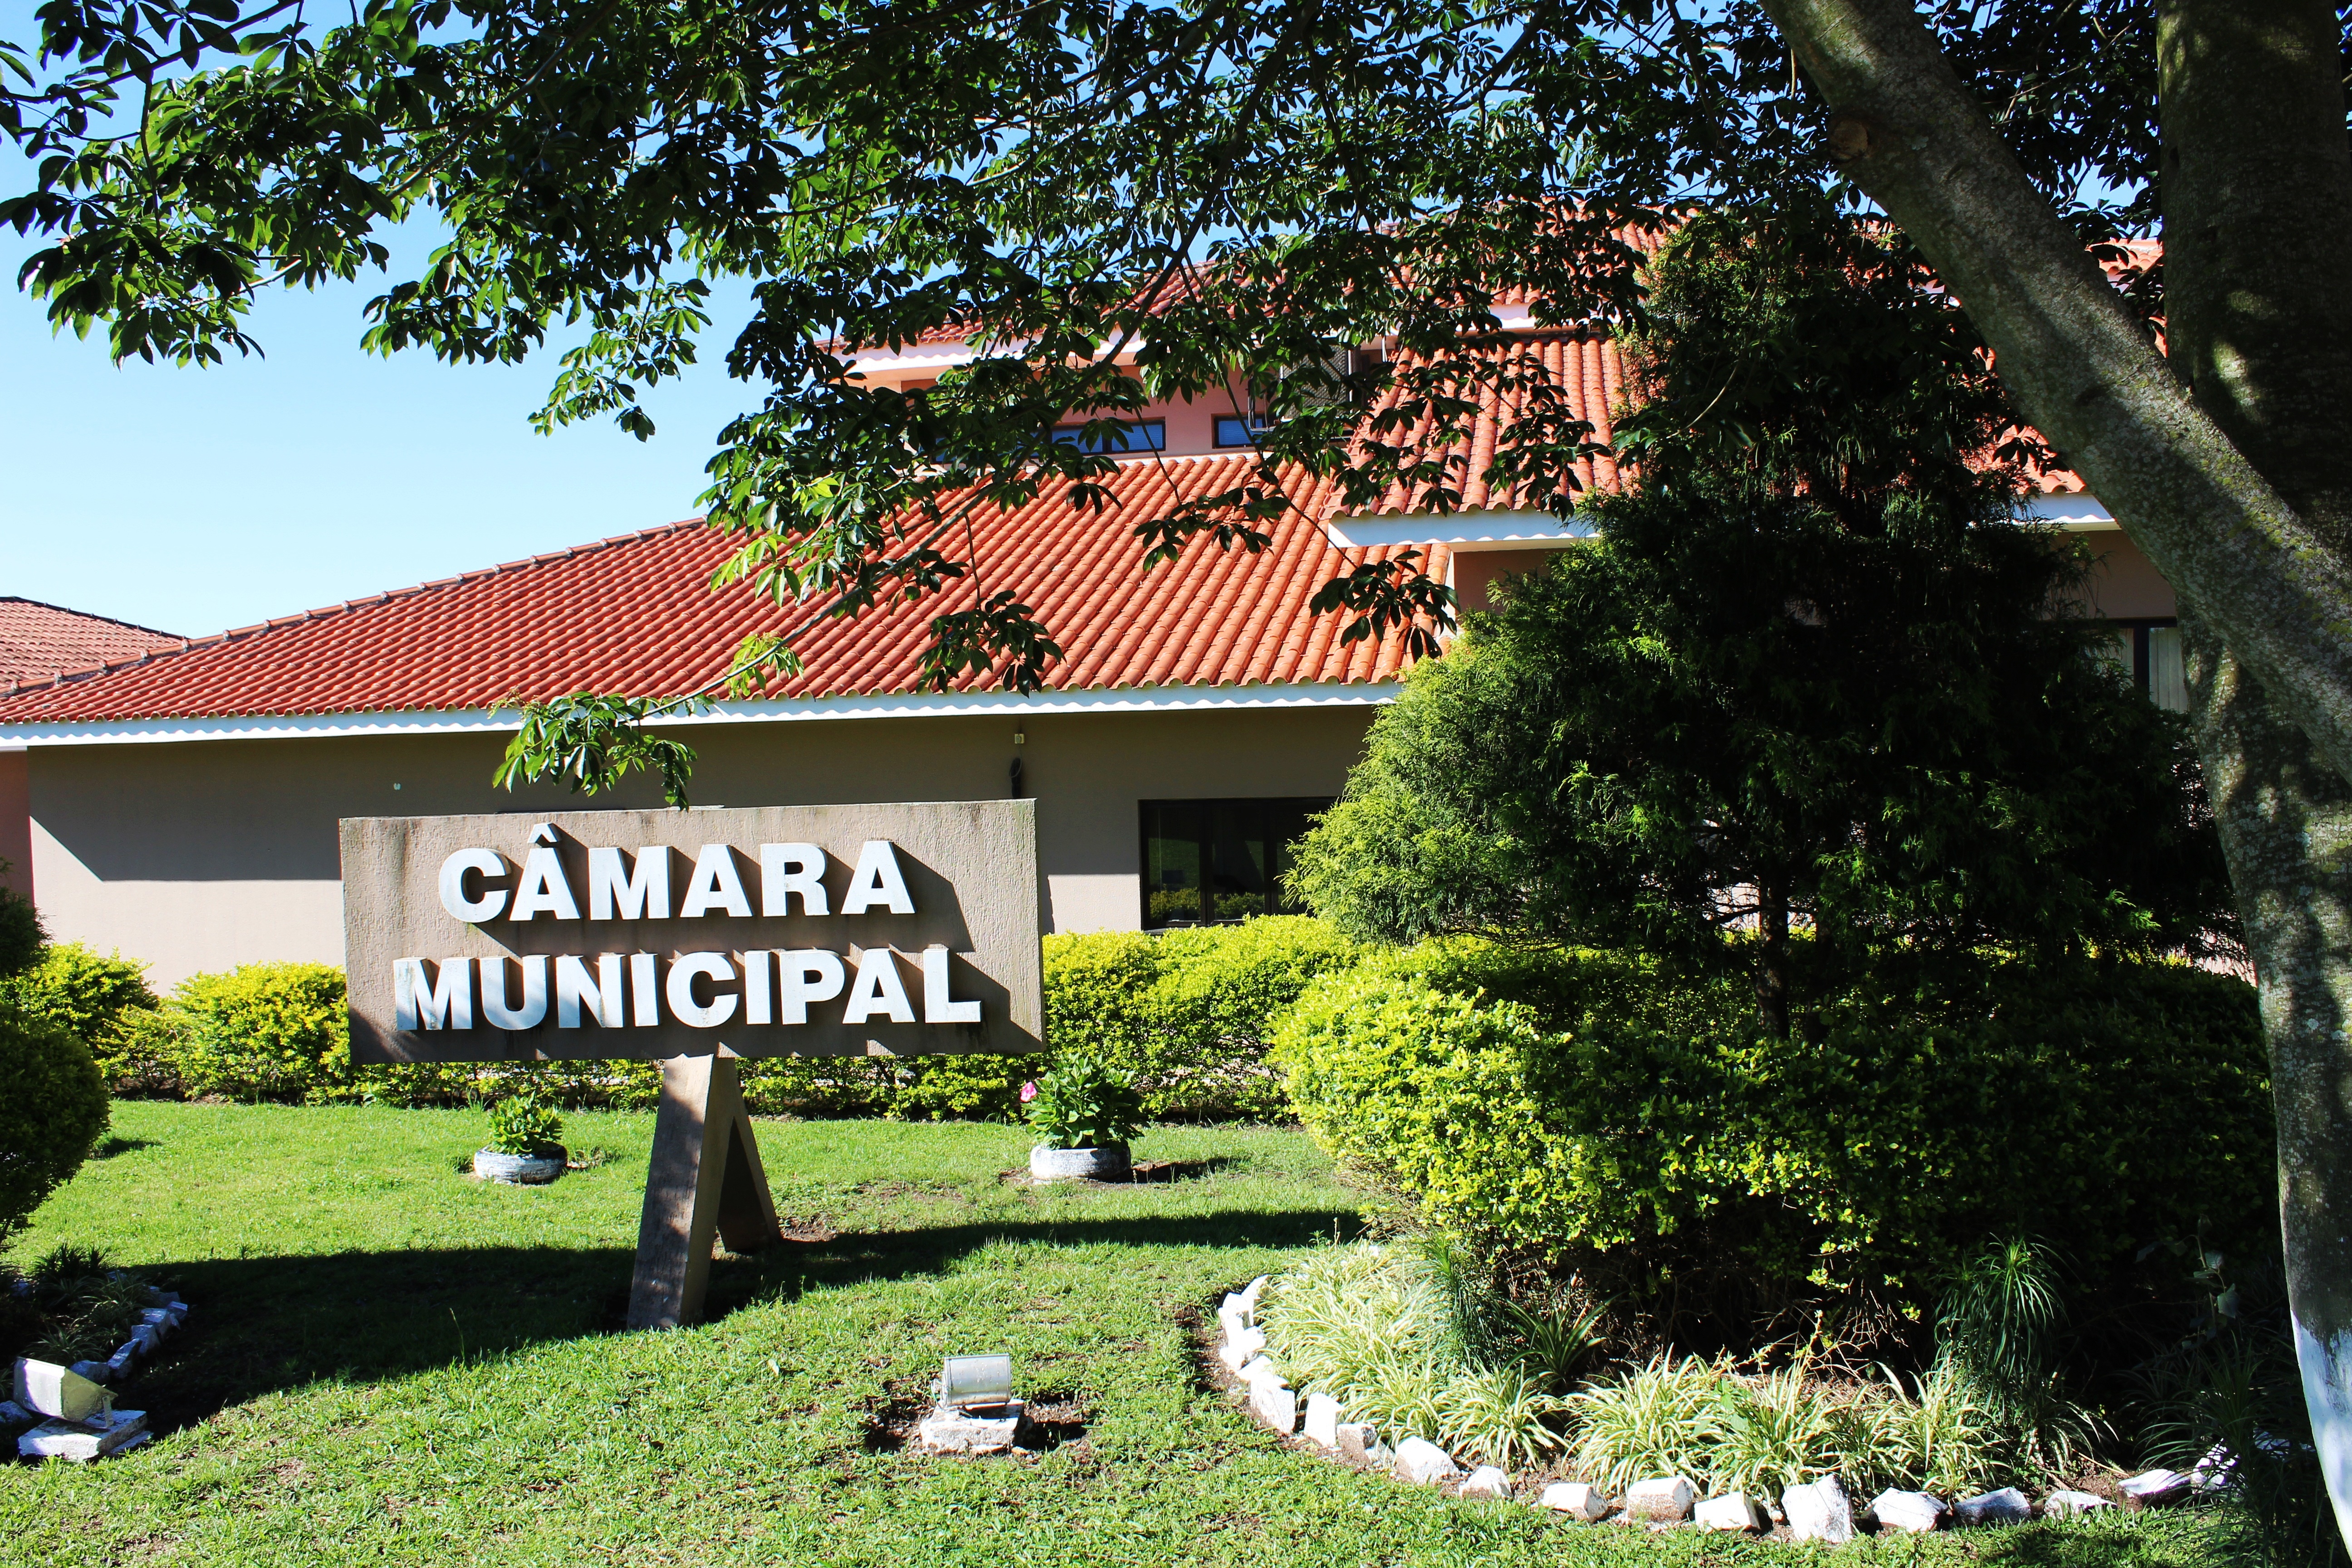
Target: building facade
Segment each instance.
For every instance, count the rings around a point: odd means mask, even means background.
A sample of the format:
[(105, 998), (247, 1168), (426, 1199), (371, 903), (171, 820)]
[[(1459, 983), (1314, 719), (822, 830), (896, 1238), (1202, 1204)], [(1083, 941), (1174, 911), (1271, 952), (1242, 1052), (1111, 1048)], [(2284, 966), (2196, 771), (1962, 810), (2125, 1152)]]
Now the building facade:
[[(1499, 583), (1575, 544), (1589, 530), (1471, 483), (1444, 516), (1402, 494), (1352, 511), (1308, 482), (1258, 554), (1195, 539), (1177, 561), (1146, 572), (1134, 528), (1184, 496), (1226, 489), (1249, 465), (1247, 408), (1169, 404), (1140, 415), (1099, 510), (1054, 496), (975, 520), (974, 557), (988, 588), (1013, 587), (1067, 650), (1037, 693), (1017, 696), (970, 673), (942, 691), (925, 688), (919, 663), (934, 604), (883, 605), (850, 620), (787, 613), (742, 588), (708, 587), (730, 542), (695, 521), (659, 528), (205, 638), (142, 641), (68, 670), (0, 676), (0, 856), (13, 832), (51, 932), (146, 962), (157, 984), (257, 959), (341, 960), (340, 818), (658, 805), (651, 782), (584, 802), (549, 785), (509, 795), (490, 784), (521, 700), (583, 690), (667, 698), (710, 689), (747, 634), (793, 632), (805, 668), (761, 695), (668, 722), (698, 752), (696, 803), (731, 806), (1035, 797), (1043, 908), (1054, 931), (1148, 928), (1279, 910), (1286, 847), (1340, 787), (1374, 714), (1406, 673), (1395, 640), (1343, 642), (1341, 618), (1307, 607), (1323, 582), (1412, 548), (1475, 610)], [(2167, 700), (2179, 682), (2172, 594), (2099, 507), (2059, 476), (2028, 507), (2042, 521), (2084, 534), (2096, 560), (2091, 591), (2146, 689)], [(1512, 343), (1570, 389), (1602, 440), (1622, 392), (1622, 365), (1606, 339), (1512, 322)], [(949, 341), (859, 356), (858, 372), (873, 383), (918, 389), (972, 352)], [(1487, 452), (1510, 410), (1490, 404), (1454, 441)], [(1578, 477), (1605, 489), (1622, 481), (1604, 458)]]

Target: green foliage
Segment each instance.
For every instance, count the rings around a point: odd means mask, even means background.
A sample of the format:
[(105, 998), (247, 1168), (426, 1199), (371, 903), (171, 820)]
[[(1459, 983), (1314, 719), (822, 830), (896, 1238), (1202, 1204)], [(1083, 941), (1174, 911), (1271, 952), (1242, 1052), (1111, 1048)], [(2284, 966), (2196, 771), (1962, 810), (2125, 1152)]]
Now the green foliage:
[[(875, 1116), (913, 1121), (1020, 1119), (1020, 1088), (1053, 1066), (1061, 1047), (1076, 1047), (1112, 1069), (1130, 1076), (1149, 1118), (1276, 1120), (1287, 1112), (1279, 1076), (1262, 1062), (1268, 1022), (1313, 976), (1351, 962), (1358, 949), (1322, 922), (1300, 917), (1273, 917), (1157, 936), (1138, 932), (1060, 933), (1044, 939), (1046, 1052), (1010, 1056), (978, 1053), (903, 1058), (766, 1058), (742, 1063), (745, 1100), (757, 1115)], [(496, 1099), (526, 1075), (552, 1103), (572, 1108), (648, 1109), (658, 1101), (658, 1068), (638, 1060), (368, 1066), (319, 1092), (394, 1105), (465, 1105)]]
[(646, 732), (643, 725), (659, 716), (693, 716), (709, 707), (695, 697), (658, 702), (581, 692), (522, 705), (522, 721), (492, 778), (496, 786), (511, 791), (529, 784), (562, 782), (574, 794), (593, 796), (618, 787), (631, 773), (642, 770), (659, 774), (667, 804), (685, 810), (696, 751), (679, 741)]
[(47, 1016), (27, 1011), (13, 995), (0, 993), (0, 1247), (4, 1245), (57, 1186), (69, 1178), (80, 1166), (110, 1119), (106, 1089), (88, 1047), (66, 1026)]
[(1575, 1458), (1580, 1471), (1613, 1495), (1643, 1477), (1684, 1475), (1698, 1479), (1708, 1472), (1704, 1450), (1708, 1433), (1708, 1415), (1720, 1378), (1718, 1370), (1694, 1357), (1677, 1361), (1663, 1355), (1622, 1378), (1582, 1389), (1570, 1395), (1579, 1435)]
[[(0, 886), (0, 982), (29, 967), (37, 961), (49, 937), (33, 900), (10, 887)], [(0, 874), (5, 874), (12, 863), (0, 858)]]
[(1735, 1346), (1798, 1327), (1806, 1303), (1859, 1291), (1917, 1313), (1979, 1237), (2032, 1226), (2097, 1279), (2147, 1244), (2210, 1226), (2217, 1235), (2260, 1231), (2272, 1201), (2267, 1064), (2251, 991), (2240, 982), (2175, 965), (2118, 963), (1935, 966), (1906, 990), (1895, 969), (1827, 1001), (1814, 1038), (1782, 1042), (1762, 1033), (1742, 984), (1604, 954), (1527, 955), (1458, 942), (1437, 944), (1318, 980), (1281, 1022), (1276, 1047), (1300, 1117), (1328, 1147), (1393, 1181), (1439, 1223), (1491, 1244), (1573, 1262), (1591, 1289), (1661, 1300), (1659, 1279), (1673, 1281), (1665, 1334), (1700, 1331)]
[(189, 1098), (193, 1093), (182, 1075), (188, 1034), (188, 1019), (183, 1012), (169, 1004), (153, 1009), (131, 1008), (118, 1015), (113, 1026), (94, 1046), (94, 1054), (110, 1093), (119, 1098)]
[(2013, 1466), (2053, 1478), (2072, 1474), (2098, 1435), (2095, 1417), (2065, 1396), (2062, 1365), (2065, 1313), (2053, 1249), (2030, 1238), (2011, 1236), (1964, 1255), (1946, 1279), (1936, 1310), (1938, 1370), (1948, 1368), (1972, 1391), (1994, 1425), (2014, 1441)]
[(1921, 1489), (1948, 1498), (1967, 1494), (1992, 1482), (1997, 1455), (2007, 1445), (1994, 1411), (1986, 1404), (1977, 1384), (1949, 1359), (1940, 1360), (1906, 1387), (1901, 1379), (1890, 1376), (1886, 1403), (1880, 1414), (1880, 1429), (1886, 1451), (1904, 1475), (1915, 1477)]
[(1505, 1324), (1525, 1348), (1522, 1360), (1531, 1368), (1547, 1375), (1556, 1386), (1570, 1387), (1588, 1364), (1605, 1349), (1606, 1342), (1601, 1325), (1607, 1310), (1605, 1303), (1578, 1309), (1538, 1309), (1514, 1302), (1505, 1304)]
[(1705, 1415), (1707, 1474), (1716, 1490), (1745, 1490), (1776, 1496), (1789, 1487), (1842, 1468), (1853, 1476), (1853, 1438), (1875, 1436), (1872, 1423), (1849, 1419), (1854, 1396), (1842, 1390), (1833, 1392), (1815, 1382), (1807, 1364), (1801, 1362), (1758, 1378), (1720, 1378)]
[(1054, 1067), (1021, 1091), (1028, 1105), (1028, 1120), (1045, 1148), (1087, 1150), (1127, 1143), (1140, 1128), (1144, 1110), (1129, 1077), (1079, 1051), (1064, 1051)]
[(488, 1113), (490, 1131), (489, 1148), (499, 1153), (517, 1156), (554, 1155), (562, 1153), (562, 1121), (555, 1108), (533, 1094), (513, 1094), (491, 1104)]
[(1467, 1257), (1440, 1237), (1415, 1244), (1358, 1244), (1323, 1248), (1272, 1281), (1259, 1309), (1270, 1354), (1297, 1387), (1336, 1397), (1352, 1418), (1374, 1421), (1390, 1438), (1421, 1436), (1485, 1462), (1515, 1468), (1538, 1464), (1565, 1446), (1556, 1424), (1564, 1407), (1549, 1375), (1528, 1352), (1495, 1331), (1507, 1310)]
[(1438, 1426), (1445, 1446), (1477, 1461), (1514, 1471), (1539, 1466), (1566, 1446), (1552, 1422), (1561, 1407), (1547, 1375), (1519, 1363), (1467, 1366), (1448, 1381), (1438, 1405)]
[(2284, 1277), (2275, 1254), (2237, 1259), (2219, 1251), (2189, 1247), (2191, 1303), (2179, 1337), (2137, 1370), (2134, 1463), (2189, 1471), (2201, 1468), (2217, 1485), (2209, 1495), (2217, 1560), (2264, 1564), (2278, 1568), (2342, 1568), (2350, 1559), (2313, 1441), (2312, 1424)]
[[(332, 1086), (314, 1098), (362, 1100), (371, 1103), (406, 1108), (468, 1106), (493, 1101), (516, 1094), (530, 1094), (553, 1105), (570, 1108), (652, 1109), (659, 1100), (659, 1067), (650, 1060), (585, 1060), (375, 1064), (355, 1068), (348, 1084)], [(744, 1063), (747, 1082), (761, 1063)]]
[[(27, 1355), (63, 1364), (110, 1356), (142, 1321), (140, 1311), (157, 1303), (156, 1293), (138, 1271), (113, 1268), (100, 1249), (62, 1244), (43, 1256), (23, 1278), (26, 1285), (17, 1312), (0, 1332), (0, 1356)], [(0, 1289), (12, 1289), (15, 1281), (0, 1269)]]
[[(1007, 1119), (1018, 1102), (1019, 1089), (1037, 1071), (1037, 1060), (1030, 1057), (973, 1053), (917, 1058), (868, 1069), (875, 1094), (863, 1106), (906, 1120)], [(855, 1113), (859, 1101), (815, 1100), (829, 1114)], [(841, 1063), (827, 1063), (826, 1068), (838, 1074)]]
[[(1352, 963), (1359, 949), (1322, 922), (1301, 917), (1271, 917), (1155, 936), (1131, 931), (1047, 936), (1043, 952), (1047, 1052), (1020, 1056), (969, 1054), (896, 1058), (757, 1058), (743, 1063), (744, 1095), (756, 1114), (1013, 1120), (1023, 1112), (1019, 1090), (1070, 1045), (1132, 1079), (1149, 1118), (1280, 1120), (1287, 1111), (1279, 1076), (1263, 1062), (1269, 1021), (1316, 975)], [(231, 975), (195, 976), (160, 1009), (139, 980), (140, 966), (68, 944), (49, 950), (37, 986), (47, 1005), (88, 1026), (108, 1081), (119, 1095), (366, 1100), (395, 1106), (457, 1106), (496, 1100), (524, 1077), (558, 1106), (648, 1109), (659, 1100), (658, 1067), (642, 1060), (347, 1065), (337, 973), (317, 966), (253, 966)]]
[(0, 985), (13, 989), (24, 1006), (68, 1028), (89, 1047), (112, 1091), (120, 1093), (133, 1089), (136, 1074), (123, 1071), (117, 1065), (126, 1053), (141, 1054), (152, 1047), (158, 1000), (144, 980), (145, 965), (115, 954), (102, 956), (80, 942), (64, 942), (44, 946), (36, 962)]
[[(1262, 1298), (1259, 1316), (1271, 1355), (1296, 1387), (1337, 1397), (1353, 1418), (1374, 1420), (1390, 1438), (1420, 1435), (1475, 1458), (1516, 1469), (1540, 1466), (1572, 1447), (1572, 1468), (1614, 1493), (1641, 1477), (1683, 1474), (1715, 1490), (1777, 1491), (1832, 1472), (1854, 1486), (1964, 1485), (1992, 1474), (2000, 1458), (2014, 1450), (1956, 1372), (1942, 1368), (1918, 1382), (1916, 1399), (1900, 1385), (1823, 1375), (1808, 1357), (1768, 1373), (1742, 1376), (1728, 1362), (1661, 1353), (1641, 1366), (1598, 1378), (1562, 1398), (1556, 1391), (1570, 1385), (1541, 1364), (1560, 1356), (1530, 1329), (1546, 1316), (1505, 1299), (1457, 1244), (1429, 1237), (1412, 1244), (1356, 1244), (1320, 1249), (1274, 1279)], [(1583, 1312), (1570, 1321), (1580, 1336), (1590, 1332), (1592, 1316)]]
[(1151, 1116), (1276, 1119), (1286, 1110), (1278, 1076), (1263, 1063), (1270, 1023), (1315, 977), (1352, 963), (1360, 950), (1326, 923), (1304, 917), (1275, 916), (1154, 934), (1114, 931), (1053, 935), (1045, 938), (1045, 1029), (1051, 1048), (1081, 1048), (1131, 1074)]
[(341, 970), (328, 965), (290, 962), (246, 964), (229, 973), (193, 975), (174, 990), (173, 1005), (186, 1022), (178, 1054), (180, 1076), (190, 1094), (247, 1100), (299, 1100), (357, 1098), (350, 1060), (344, 978)]
[[(1727, 218), (1696, 218), (1679, 231), (1658, 268), (1641, 358), (1658, 395), (1620, 426), (1643, 464), (1639, 489), (1587, 500), (1603, 537), (1518, 580), (1502, 610), (1473, 622), (1448, 658), (1417, 667), (1400, 702), (1381, 716), (1342, 800), (1304, 843), (1292, 882), (1310, 906), (1354, 933), (1396, 941), (1468, 931), (1669, 954), (1749, 972), (1772, 1028), (1888, 950), (2158, 952), (2236, 929), (2219, 842), (2184, 721), (2152, 706), (2088, 651), (2098, 626), (2074, 609), (2078, 565), (2063, 539), (2011, 523), (2017, 473), (1983, 460), (2012, 417), (1966, 321), (1916, 267), (1862, 233), (1818, 244)], [(1755, 941), (1723, 939), (1737, 921), (1753, 921)], [(1816, 938), (1791, 949), (1791, 921)]]
[(1764, 1374), (1742, 1376), (1722, 1364), (1661, 1355), (1641, 1368), (1590, 1385), (1570, 1396), (1578, 1425), (1577, 1465), (1612, 1491), (1643, 1476), (1685, 1474), (1713, 1490), (1773, 1493), (1823, 1475), (1839, 1474), (1850, 1489), (1922, 1488), (1948, 1497), (1996, 1480), (2003, 1437), (1982, 1407), (1969, 1400), (1967, 1380), (1942, 1370), (1918, 1382), (1916, 1398), (1899, 1385), (1824, 1377), (1805, 1359)]

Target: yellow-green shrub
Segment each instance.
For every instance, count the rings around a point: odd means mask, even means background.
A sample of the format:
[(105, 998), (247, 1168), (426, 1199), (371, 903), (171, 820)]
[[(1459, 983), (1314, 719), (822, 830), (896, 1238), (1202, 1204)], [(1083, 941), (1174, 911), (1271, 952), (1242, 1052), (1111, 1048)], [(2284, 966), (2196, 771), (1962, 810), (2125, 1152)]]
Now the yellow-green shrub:
[(1891, 967), (1823, 1007), (1816, 1034), (1780, 1041), (1760, 1035), (1746, 987), (1730, 981), (1675, 978), (1633, 960), (1594, 954), (1529, 959), (1451, 943), (1318, 979), (1281, 1021), (1275, 1047), (1299, 1116), (1328, 1147), (1387, 1174), (1443, 1222), (1496, 1243), (1674, 1279), (1686, 1300), (1776, 1281), (1823, 1289), (1883, 1287), (1919, 1301), (1934, 1275), (1986, 1233), (2043, 1236), (2095, 1277), (2151, 1242), (2196, 1235), (2259, 1237), (2273, 1201), (2267, 1067), (2251, 989), (2230, 978), (2160, 963), (1940, 964), (1932, 974)]
[[(1273, 1118), (1286, 1113), (1279, 1076), (1263, 1063), (1269, 1021), (1316, 976), (1354, 962), (1358, 949), (1320, 921), (1298, 917), (1274, 917), (1168, 933), (1106, 932), (1047, 936), (1043, 954), (1046, 1050), (1028, 1055), (751, 1059), (742, 1067), (746, 1101), (760, 1114), (1015, 1119), (1021, 1086), (1049, 1068), (1059, 1047), (1080, 1046), (1136, 1079), (1151, 1117)], [(251, 964), (230, 973), (193, 976), (161, 1012), (128, 1011), (109, 1068), (122, 1091), (277, 1100), (364, 1100), (401, 1106), (457, 1105), (497, 1097), (517, 1074), (530, 1074), (536, 1091), (565, 1108), (650, 1109), (659, 1099), (658, 1067), (640, 1060), (349, 1066), (341, 972), (320, 964)]]
[(0, 982), (0, 988), (12, 992), (27, 1011), (65, 1026), (89, 1047), (110, 1091), (119, 1094), (155, 1091), (146, 1080), (155, 1076), (136, 1065), (156, 1038), (158, 1000), (145, 981), (145, 965), (115, 953), (103, 955), (78, 942), (44, 944), (31, 966)]
[(746, 1093), (755, 1110), (816, 1115), (877, 1115), (919, 1119), (1018, 1117), (1020, 1087), (1050, 1068), (1060, 1050), (1084, 1049), (1114, 1069), (1133, 1076), (1151, 1118), (1269, 1119), (1286, 1114), (1280, 1077), (1263, 1062), (1269, 1023), (1317, 975), (1354, 963), (1359, 949), (1321, 921), (1300, 917), (1264, 917), (1234, 924), (1154, 933), (1122, 931), (1051, 934), (1043, 940), (1044, 1018), (1047, 1050), (1025, 1056), (965, 1055), (895, 1058), (772, 1059), (745, 1066)]
[(1150, 1115), (1155, 1116), (1276, 1118), (1286, 1110), (1279, 1076), (1263, 1062), (1271, 1021), (1318, 976), (1355, 963), (1360, 950), (1324, 922), (1306, 917), (1272, 917), (1160, 933), (1104, 932), (1049, 936), (1045, 940), (1046, 1039), (1053, 1048), (1083, 1047), (1114, 1068), (1134, 1075)]
[(337, 1096), (404, 1108), (478, 1104), (523, 1090), (563, 1109), (605, 1108), (650, 1109), (659, 1100), (659, 1068), (656, 1063), (642, 1060), (569, 1059), (540, 1061), (372, 1064), (357, 1068)]
[(130, 1008), (118, 1015), (111, 1027), (94, 1043), (93, 1052), (110, 1093), (119, 1098), (183, 1099), (191, 1094), (181, 1074), (188, 1025), (185, 1016), (175, 1007), (166, 1005), (152, 1009)]
[(358, 1097), (350, 1065), (344, 975), (334, 966), (301, 963), (248, 963), (228, 973), (192, 975), (174, 991), (173, 1005), (186, 1021), (178, 1051), (180, 1076), (189, 1094), (252, 1100), (313, 1100)]

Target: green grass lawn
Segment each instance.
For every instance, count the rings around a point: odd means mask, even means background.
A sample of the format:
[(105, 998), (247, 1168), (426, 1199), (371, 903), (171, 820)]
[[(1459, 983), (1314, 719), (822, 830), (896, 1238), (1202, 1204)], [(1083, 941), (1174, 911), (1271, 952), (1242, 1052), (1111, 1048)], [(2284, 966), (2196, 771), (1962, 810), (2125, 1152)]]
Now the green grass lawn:
[[(1815, 1549), (1566, 1523), (1520, 1504), (1453, 1502), (1286, 1448), (1202, 1382), (1187, 1323), (1224, 1290), (1357, 1224), (1364, 1202), (1300, 1133), (1266, 1129), (1155, 1129), (1138, 1156), (1190, 1162), (1183, 1179), (1155, 1186), (1036, 1191), (1001, 1179), (1026, 1157), (1021, 1131), (990, 1126), (761, 1122), (759, 1132), (780, 1212), (835, 1237), (717, 1264), (708, 1325), (667, 1334), (620, 1332), (652, 1117), (575, 1114), (566, 1140), (611, 1159), (543, 1190), (476, 1184), (458, 1167), (485, 1132), (473, 1112), (127, 1104), (116, 1106), (112, 1142), (38, 1214), (20, 1262), (63, 1240), (97, 1244), (185, 1293), (194, 1315), (125, 1402), (148, 1411), (163, 1436), (134, 1454), (89, 1467), (16, 1465), (0, 1471), (0, 1562), (34, 1563), (582, 1563), (1171, 1564), (1712, 1563), (1811, 1558)], [(945, 1459), (892, 1448), (877, 1418), (920, 1397), (944, 1352), (1009, 1349), (1024, 1391), (1082, 1406), (1086, 1436), (1033, 1458)], [(2172, 1564), (2205, 1557), (2197, 1521), (2174, 1514), (1859, 1544), (1836, 1555), (1853, 1563)]]

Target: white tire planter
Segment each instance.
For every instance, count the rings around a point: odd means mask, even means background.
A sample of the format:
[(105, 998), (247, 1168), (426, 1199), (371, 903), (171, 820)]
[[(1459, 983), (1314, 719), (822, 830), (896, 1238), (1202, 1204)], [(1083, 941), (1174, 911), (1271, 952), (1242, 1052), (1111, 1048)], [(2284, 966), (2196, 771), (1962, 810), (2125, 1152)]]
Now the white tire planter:
[(478, 1178), (513, 1184), (542, 1184), (555, 1181), (566, 1169), (566, 1155), (562, 1152), (541, 1155), (509, 1155), (483, 1147), (473, 1157), (473, 1171)]
[(1130, 1155), (1128, 1144), (1121, 1143), (1095, 1148), (1067, 1150), (1034, 1147), (1030, 1154), (1030, 1170), (1034, 1181), (1044, 1182), (1087, 1179), (1100, 1181), (1123, 1180), (1130, 1172)]

